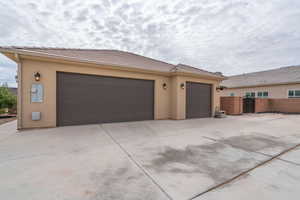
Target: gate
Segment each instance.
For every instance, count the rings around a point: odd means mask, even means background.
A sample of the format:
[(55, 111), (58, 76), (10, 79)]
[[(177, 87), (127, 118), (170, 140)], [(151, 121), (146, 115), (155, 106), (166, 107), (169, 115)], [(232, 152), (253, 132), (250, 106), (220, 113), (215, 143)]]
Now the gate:
[(244, 98), (243, 101), (243, 112), (246, 113), (254, 113), (255, 111), (255, 98)]

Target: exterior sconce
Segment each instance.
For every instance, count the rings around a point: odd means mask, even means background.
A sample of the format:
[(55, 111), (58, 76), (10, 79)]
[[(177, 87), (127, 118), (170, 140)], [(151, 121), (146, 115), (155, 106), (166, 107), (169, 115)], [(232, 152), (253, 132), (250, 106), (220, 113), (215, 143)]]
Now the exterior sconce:
[(181, 83), (180, 86), (181, 89), (185, 89), (185, 84), (183, 83)]
[(216, 91), (219, 92), (225, 89), (227, 87), (223, 86), (218, 86), (217, 88), (216, 86)]
[(163, 82), (162, 87), (165, 91), (167, 89), (167, 85), (168, 84), (164, 83)]
[(40, 81), (41, 76), (39, 72), (35, 72), (34, 75), (36, 81)]

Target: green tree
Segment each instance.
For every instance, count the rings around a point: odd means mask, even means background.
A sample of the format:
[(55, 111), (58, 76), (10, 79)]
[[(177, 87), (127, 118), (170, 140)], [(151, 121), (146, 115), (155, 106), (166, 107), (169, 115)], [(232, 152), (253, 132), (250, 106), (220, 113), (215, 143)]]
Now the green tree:
[(4, 86), (0, 86), (0, 109), (7, 108), (11, 108), (16, 107), (17, 100), (16, 96), (11, 93), (8, 89), (7, 85), (2, 85)]

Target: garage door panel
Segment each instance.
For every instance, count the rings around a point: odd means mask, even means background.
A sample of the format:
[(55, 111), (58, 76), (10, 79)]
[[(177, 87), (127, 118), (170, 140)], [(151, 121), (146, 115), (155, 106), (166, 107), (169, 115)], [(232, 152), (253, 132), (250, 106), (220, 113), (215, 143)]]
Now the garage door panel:
[(60, 126), (65, 125), (84, 124), (131, 121), (146, 120), (152, 120), (154, 117), (154, 81), (148, 80), (129, 79), (110, 77), (59, 72), (57, 76), (57, 124)]
[(187, 82), (186, 85), (186, 118), (194, 118), (211, 117), (211, 88), (212, 88), (210, 84), (197, 83), (193, 82)]

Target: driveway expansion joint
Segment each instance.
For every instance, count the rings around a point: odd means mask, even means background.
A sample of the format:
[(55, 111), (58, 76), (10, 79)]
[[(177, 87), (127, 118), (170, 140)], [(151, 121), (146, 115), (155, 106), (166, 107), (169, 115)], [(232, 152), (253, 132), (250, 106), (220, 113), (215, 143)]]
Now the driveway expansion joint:
[(205, 194), (221, 187), (232, 182), (254, 170), (262, 166), (267, 164), (276, 159), (278, 159), (283, 155), (291, 151), (292, 151), (297, 148), (300, 147), (300, 144), (298, 144), (294, 146), (285, 150), (278, 154), (265, 161), (264, 161), (249, 169), (239, 174), (228, 180), (210, 188), (194, 196), (187, 200), (193, 200)]
[(170, 200), (174, 200), (173, 199), (158, 183), (142, 166), (142, 165), (137, 162), (133, 157), (118, 141), (101, 125), (98, 126), (104, 131), (104, 132), (112, 141), (114, 143), (123, 151), (130, 161), (136, 165), (142, 172), (145, 176), (149, 178), (153, 184), (157, 186), (160, 191)]

